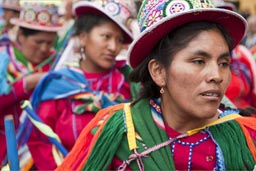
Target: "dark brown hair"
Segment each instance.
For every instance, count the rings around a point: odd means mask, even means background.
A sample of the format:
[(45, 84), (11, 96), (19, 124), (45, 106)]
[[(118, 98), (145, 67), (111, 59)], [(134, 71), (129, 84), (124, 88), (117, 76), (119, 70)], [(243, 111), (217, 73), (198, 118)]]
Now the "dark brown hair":
[(95, 14), (85, 14), (87, 15), (83, 15), (77, 18), (74, 25), (74, 34), (77, 35), (81, 34), (83, 32), (89, 33), (95, 26), (99, 26), (101, 24), (105, 22), (113, 22), (109, 18), (103, 15)]

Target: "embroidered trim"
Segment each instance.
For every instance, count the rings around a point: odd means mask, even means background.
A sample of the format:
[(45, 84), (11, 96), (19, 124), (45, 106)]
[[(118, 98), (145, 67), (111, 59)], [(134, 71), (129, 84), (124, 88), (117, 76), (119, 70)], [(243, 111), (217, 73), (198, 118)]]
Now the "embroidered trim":
[(185, 146), (189, 146), (189, 150), (188, 165), (188, 170), (191, 170), (192, 168), (192, 156), (193, 148), (204, 142), (210, 138), (210, 135), (207, 135), (207, 136), (194, 143), (184, 142), (179, 139), (176, 140), (178, 141), (173, 141), (172, 145), (171, 146), (172, 152), (174, 156), (175, 143), (181, 144), (181, 145)]

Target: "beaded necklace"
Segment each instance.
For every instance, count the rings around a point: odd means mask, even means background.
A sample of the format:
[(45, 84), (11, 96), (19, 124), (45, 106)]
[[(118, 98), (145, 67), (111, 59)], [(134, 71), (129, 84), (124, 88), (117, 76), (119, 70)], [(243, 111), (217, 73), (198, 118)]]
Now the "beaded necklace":
[(188, 170), (191, 170), (192, 168), (192, 156), (193, 148), (199, 145), (204, 142), (210, 138), (210, 135), (207, 135), (207, 136), (194, 143), (184, 142), (182, 140), (178, 139), (177, 140), (172, 142), (171, 144), (171, 148), (172, 154), (174, 154), (175, 146), (176, 142), (177, 143), (183, 146), (189, 146), (189, 150), (188, 163)]

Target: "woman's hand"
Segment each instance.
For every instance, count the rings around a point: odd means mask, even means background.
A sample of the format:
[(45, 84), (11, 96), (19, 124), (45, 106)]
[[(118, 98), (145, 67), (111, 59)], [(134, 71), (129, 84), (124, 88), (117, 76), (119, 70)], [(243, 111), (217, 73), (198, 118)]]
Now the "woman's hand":
[(25, 84), (25, 89), (27, 92), (33, 90), (36, 86), (41, 78), (47, 73), (45, 72), (36, 72), (38, 73), (34, 73), (29, 75), (24, 78)]

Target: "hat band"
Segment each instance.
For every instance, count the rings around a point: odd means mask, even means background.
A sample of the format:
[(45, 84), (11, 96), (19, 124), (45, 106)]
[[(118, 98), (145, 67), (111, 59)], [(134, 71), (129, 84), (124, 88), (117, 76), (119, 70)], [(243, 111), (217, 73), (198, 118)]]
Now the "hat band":
[(23, 14), (19, 18), (25, 22), (32, 24), (39, 25), (56, 26), (60, 25), (59, 24), (58, 19), (59, 21), (59, 17), (57, 13), (50, 13), (50, 12), (46, 10), (36, 11), (32, 9), (28, 9), (23, 12)]

